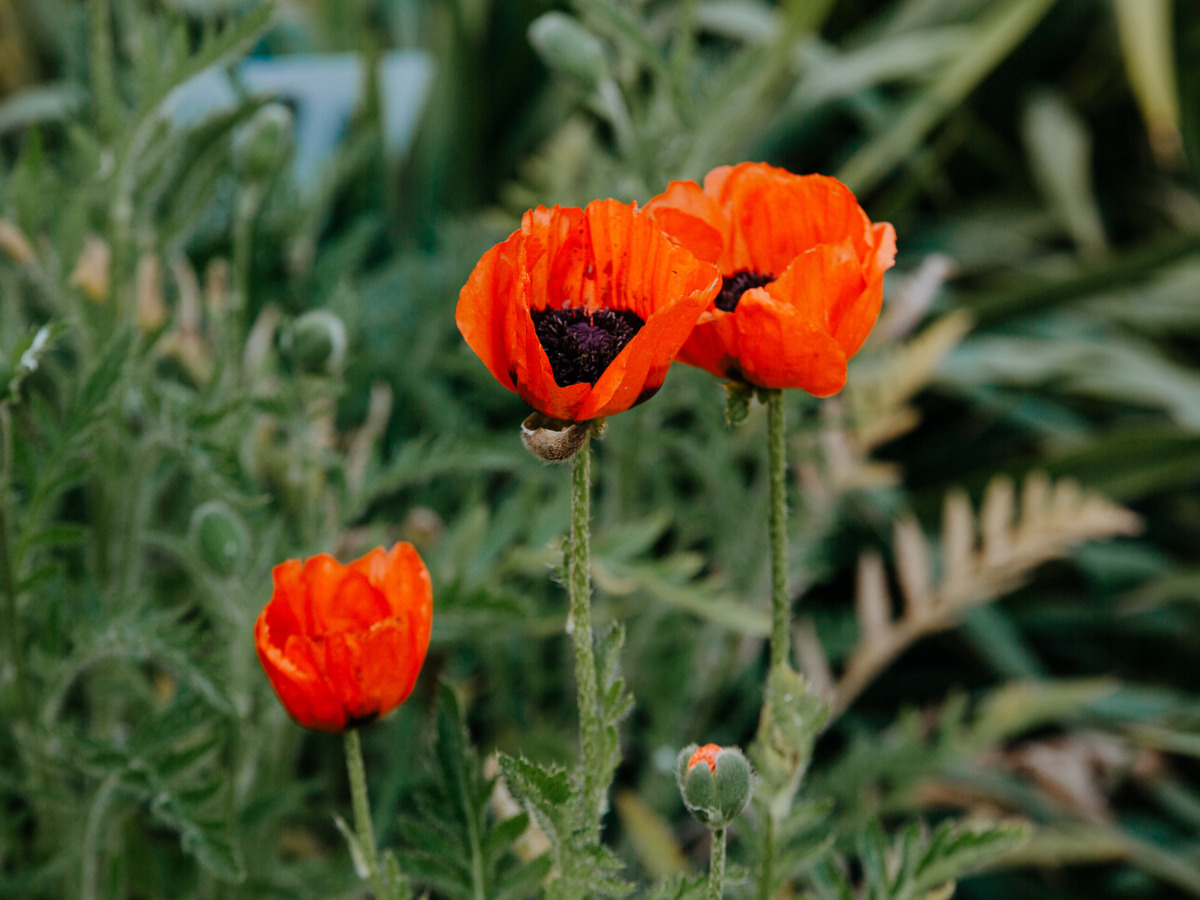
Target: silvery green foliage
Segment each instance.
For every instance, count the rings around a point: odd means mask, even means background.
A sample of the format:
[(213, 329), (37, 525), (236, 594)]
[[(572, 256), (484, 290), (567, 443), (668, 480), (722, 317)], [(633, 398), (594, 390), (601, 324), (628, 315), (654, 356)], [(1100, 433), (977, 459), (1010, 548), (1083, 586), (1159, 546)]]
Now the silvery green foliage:
[[(464, 355), (449, 311), (472, 263), (531, 205), (646, 198), (677, 177), (701, 177), (710, 165), (757, 158), (850, 178), (872, 216), (898, 224), (902, 258), (887, 299), (913, 324), (930, 310), (970, 311), (975, 326), (905, 411), (913, 425), (854, 471), (836, 451), (867, 427), (836, 403), (789, 395), (793, 599), (838, 672), (855, 640), (852, 562), (865, 547), (892, 560), (891, 522), (911, 513), (932, 536), (945, 491), (1042, 468), (1137, 507), (1149, 526), (1139, 539), (1079, 549), (955, 628), (912, 647), (838, 719), (821, 724), (811, 708), (754, 750), (764, 789), (730, 831), (730, 897), (758, 897), (762, 825), (775, 825), (771, 883), (811, 897), (935, 897), (990, 856), (987, 892), (1026, 897), (1046, 888), (1007, 833), (908, 824), (927, 816), (917, 786), (952, 774), (970, 779), (990, 803), (1041, 822), (1030, 846), (1056, 861), (1054, 895), (1095, 900), (1171, 888), (1197, 894), (1194, 684), (1197, 526), (1192, 491), (1200, 467), (1195, 180), (1185, 167), (1153, 165), (1109, 5), (1022, 0), (898, 0), (869, 4), (577, 0), (565, 8), (581, 67), (559, 78), (525, 41), (547, 4), (530, 0), (287, 4), (270, 15), (264, 4), (9, 0), (10, 26), (32, 52), (0, 59), (28, 88), (0, 97), (0, 213), (27, 241), (0, 248), (0, 531), (9, 553), (0, 582), (0, 894), (19, 897), (330, 898), (358, 888), (331, 815), (348, 813), (342, 760), (325, 738), (300, 734), (268, 695), (247, 627), (269, 592), (273, 563), (348, 543), (420, 534), (438, 587), (434, 659), (473, 693), (471, 731), (480, 748), (503, 748), (508, 784), (529, 811), (500, 823), (484, 816), (492, 878), (509, 896), (634, 894), (674, 900), (704, 895), (704, 830), (685, 815), (669, 770), (676, 748), (702, 736), (750, 746), (764, 701), (762, 421), (754, 404), (738, 429), (725, 427), (722, 392), (704, 372), (673, 370), (659, 396), (615, 421), (597, 450), (594, 556), (598, 622), (622, 621), (624, 686), (608, 700), (605, 768), (653, 809), (682, 849), (684, 869), (647, 888), (633, 831), (614, 808), (603, 819), (605, 851), (585, 850), (570, 812), (574, 774), (553, 765), (576, 751), (560, 590), (545, 577), (567, 517), (563, 481), (526, 459), (514, 431), (526, 411)], [(303, 52), (353, 53), (416, 48), (439, 72), (409, 157), (386, 157), (388, 99), (371, 93), (303, 192), (287, 180), (288, 165), (254, 167), (252, 184), (234, 173), (233, 138), (267, 98), (245, 95), (198, 123), (166, 122), (183, 80)], [(406, 707), (364, 736), (381, 839), (414, 865), (439, 832), (413, 828), (432, 689), (425, 681)], [(1120, 752), (1091, 785), (1109, 817), (1099, 826), (1060, 806), (1027, 773), (988, 764), (1039, 745), (1046, 735), (1100, 738)], [(175, 317), (196, 280), (200, 335), (228, 360), (206, 381), (132, 325), (139, 257), (160, 257), (166, 310)], [(344, 322), (348, 344), (341, 373), (282, 354), (270, 310), (284, 323), (321, 308)], [(1196, 8), (1174, 4), (1176, 67), (1185, 113), (1197, 82)], [(244, 556), (189, 530), (197, 508), (221, 502), (247, 527)], [(100, 238), (110, 250), (109, 295), (94, 303), (69, 281), (87, 239)], [(429, 780), (471, 786), (475, 812), (485, 783), (466, 741), (450, 739)], [(209, 288), (237, 255), (246, 319), (233, 325), (209, 305)], [(468, 866), (446, 845), (414, 890), (462, 894)], [(526, 816), (559, 842), (517, 869), (504, 849)], [(927, 251), (952, 258), (959, 275), (922, 293), (904, 277)], [(859, 371), (883, 360), (899, 327), (855, 358)], [(1079, 167), (1047, 155), (1065, 122)], [(245, 372), (247, 337), (264, 312), (252, 358), (263, 367)], [(1194, 164), (1196, 131), (1185, 115), (1180, 139)], [(113, 14), (107, 28), (87, 27), (93, 9)], [(561, 33), (546, 59), (567, 63)], [(629, 695), (638, 714), (616, 726)], [(1131, 855), (1112, 862), (1113, 839)]]
[(1027, 828), (1018, 824), (987, 824), (974, 827), (945, 823), (931, 831), (915, 823), (906, 827), (890, 841), (878, 825), (872, 825), (857, 838), (855, 857), (863, 873), (856, 884), (847, 876), (844, 861), (834, 856), (825, 856), (812, 867), (811, 880), (820, 900), (936, 900), (953, 896), (955, 879), (1000, 856), (1027, 838)]
[(543, 854), (523, 861), (513, 848), (529, 827), (530, 817), (524, 812), (501, 819), (490, 801), (497, 788), (496, 777), (485, 775), (478, 754), (471, 744), (458, 698), (450, 686), (440, 686), (430, 785), (414, 795), (412, 812), (402, 815), (402, 832), (405, 849), (400, 859), (402, 870), (417, 882), (432, 887), (447, 898), (516, 898), (530, 896), (548, 875), (552, 857)]

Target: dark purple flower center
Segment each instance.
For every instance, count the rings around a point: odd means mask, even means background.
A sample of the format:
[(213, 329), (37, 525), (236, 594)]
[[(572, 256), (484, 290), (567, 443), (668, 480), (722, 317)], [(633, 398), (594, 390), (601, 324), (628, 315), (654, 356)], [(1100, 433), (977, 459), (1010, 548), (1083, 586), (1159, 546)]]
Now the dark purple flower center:
[(550, 309), (532, 311), (532, 318), (536, 334), (549, 360), (556, 384), (561, 387), (586, 382), (594, 386), (608, 366), (644, 325), (644, 320), (631, 311), (602, 309), (594, 312), (572, 308)]
[(742, 295), (748, 290), (764, 286), (774, 281), (776, 276), (755, 271), (743, 270), (723, 278), (722, 286), (715, 300), (715, 306), (720, 310), (733, 313)]

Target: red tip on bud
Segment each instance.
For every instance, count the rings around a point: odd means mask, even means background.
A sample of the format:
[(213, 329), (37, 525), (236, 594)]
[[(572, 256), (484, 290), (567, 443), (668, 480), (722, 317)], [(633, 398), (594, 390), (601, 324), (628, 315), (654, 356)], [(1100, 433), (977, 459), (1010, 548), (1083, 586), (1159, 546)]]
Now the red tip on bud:
[(703, 762), (707, 764), (711, 772), (715, 774), (717, 757), (723, 748), (715, 743), (710, 743), (700, 747), (691, 755), (686, 767), (688, 771), (695, 767), (698, 763)]

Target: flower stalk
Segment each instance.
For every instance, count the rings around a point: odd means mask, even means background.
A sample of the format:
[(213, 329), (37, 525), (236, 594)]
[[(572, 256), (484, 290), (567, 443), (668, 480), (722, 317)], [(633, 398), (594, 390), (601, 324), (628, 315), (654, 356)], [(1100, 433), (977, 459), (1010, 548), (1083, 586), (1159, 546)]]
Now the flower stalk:
[(362, 853), (362, 860), (366, 866), (370, 883), (377, 900), (391, 900), (379, 862), (370, 810), (360, 738), (357, 729), (349, 729), (344, 735), (347, 767), (351, 791), (357, 842)]
[(756, 900), (770, 900), (772, 885), (774, 881), (774, 870), (776, 819), (774, 811), (770, 810), (765, 817), (759, 851), (759, 870), (757, 874)]
[(779, 389), (761, 391), (767, 397), (768, 421), (769, 511), (769, 535), (771, 555), (772, 595), (772, 623), (770, 652), (771, 668), (788, 665), (790, 638), (790, 606), (787, 594), (786, 469), (785, 438), (785, 421), (783, 391)]
[(581, 759), (584, 803), (589, 815), (587, 827), (598, 836), (606, 786), (598, 780), (603, 767), (600, 758), (602, 725), (599, 708), (599, 693), (590, 610), (590, 437), (585, 437), (574, 457), (571, 502), (571, 527), (565, 555), (569, 609), (567, 629), (573, 643), (580, 723)]
[(723, 896), (726, 854), (726, 828), (722, 827), (712, 831), (710, 865), (708, 880), (708, 900), (719, 900)]
[(14, 675), (17, 708), (22, 719), (29, 715), (31, 707), (26, 684), (23, 660), (23, 650), (17, 606), (18, 595), (17, 572), (10, 545), (10, 527), (8, 511), (10, 499), (11, 465), (11, 419), (7, 403), (0, 403), (0, 509), (0, 590), (3, 594), (4, 628)]

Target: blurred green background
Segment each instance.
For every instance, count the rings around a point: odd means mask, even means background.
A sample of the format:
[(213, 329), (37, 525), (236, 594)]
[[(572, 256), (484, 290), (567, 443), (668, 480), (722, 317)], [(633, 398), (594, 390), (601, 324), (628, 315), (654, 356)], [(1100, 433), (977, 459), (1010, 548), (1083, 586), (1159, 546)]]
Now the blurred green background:
[[(1200, 230), (1200, 7), (1185, 0), (574, 0), (357, 0), (263, 4), (233, 0), (0, 0), (0, 349), (4, 646), (0, 668), (0, 897), (355, 897), (356, 883), (330, 814), (349, 807), (337, 741), (300, 732), (277, 706), (255, 661), (250, 626), (270, 592), (270, 566), (285, 558), (413, 539), (434, 572), (435, 643), (413, 700), (365, 735), (379, 837), (435, 896), (472, 896), (468, 877), (423, 843), (421, 834), (503, 815), (481, 773), (493, 748), (546, 760), (570, 758), (575, 725), (562, 589), (549, 578), (567, 522), (567, 473), (527, 458), (516, 436), (524, 406), (495, 383), (457, 335), (452, 308), (473, 263), (534, 205), (647, 199), (677, 179), (747, 159), (843, 178), (875, 221), (893, 221), (900, 241), (882, 318), (838, 399), (788, 398), (797, 654), (841, 714), (819, 743), (807, 795), (835, 802), (825, 830), (850, 857), (867, 823), (1011, 815), (1034, 823), (1034, 839), (959, 886), (957, 897), (1200, 897)], [(636, 700), (606, 839), (643, 884), (705, 865), (700, 830), (684, 817), (672, 777), (674, 753), (688, 742), (748, 743), (761, 702), (768, 589), (764, 416), (727, 428), (721, 388), (706, 373), (677, 367), (654, 401), (613, 419), (597, 449), (594, 542), (598, 618), (628, 625), (621, 665)], [(479, 753), (461, 764), (480, 787), (459, 824), (429, 742), (439, 676), (455, 686)], [(881, 580), (896, 623), (913, 626), (887, 656), (859, 669)], [(910, 616), (913, 595), (942, 603), (943, 619)], [(1040, 507), (1040, 474), (1060, 489)]]

